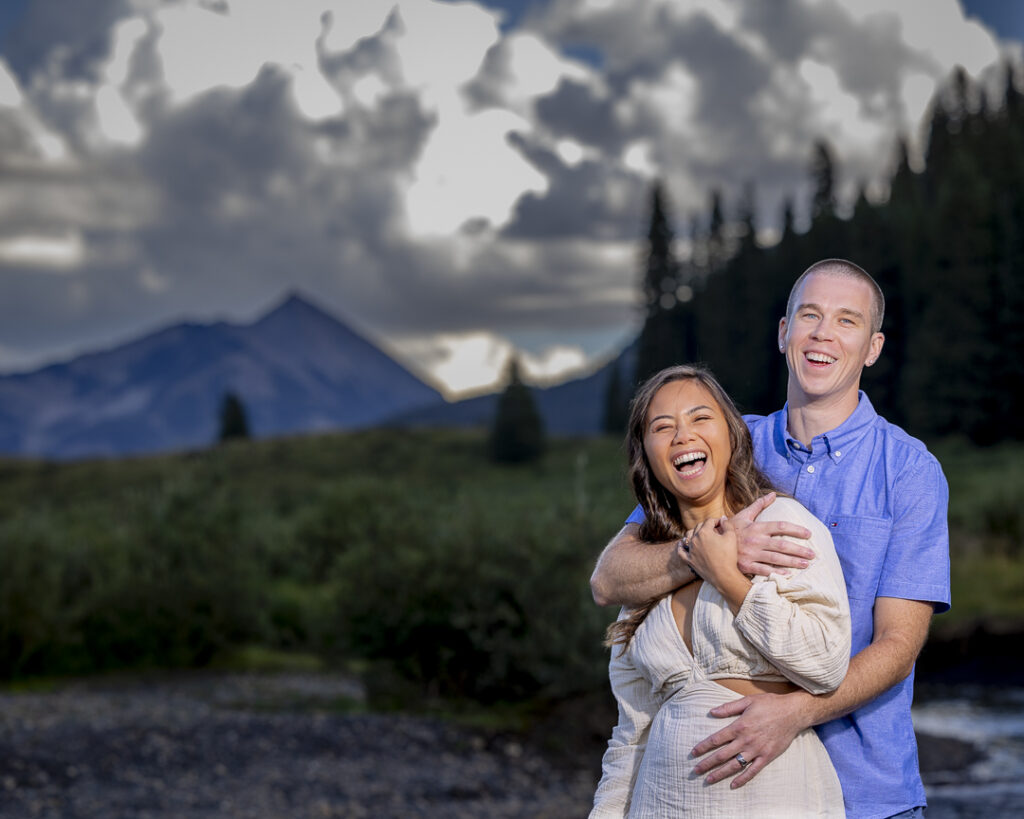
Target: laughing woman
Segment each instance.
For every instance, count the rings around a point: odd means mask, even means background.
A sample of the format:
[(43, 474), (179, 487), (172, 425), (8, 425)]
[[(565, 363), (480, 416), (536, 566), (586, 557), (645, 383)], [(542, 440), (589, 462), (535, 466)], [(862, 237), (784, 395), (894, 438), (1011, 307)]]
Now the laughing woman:
[[(714, 706), (754, 693), (786, 693), (799, 687), (817, 695), (836, 689), (846, 674), (851, 642), (849, 608), (841, 569), (828, 530), (798, 502), (781, 496), (759, 516), (759, 520), (786, 520), (809, 528), (816, 557), (805, 570), (750, 579), (737, 569), (736, 535), (727, 518), (773, 488), (754, 464), (750, 434), (732, 401), (709, 372), (695, 367), (673, 367), (656, 374), (640, 388), (632, 404), (628, 435), (630, 475), (635, 494), (647, 517), (639, 532), (645, 541), (681, 540), (700, 579), (637, 609), (625, 610), (609, 629), (611, 687), (618, 703), (619, 718), (605, 754), (591, 817), (640, 817), (658, 819), (681, 817), (843, 817), (843, 801), (839, 782), (826, 751), (813, 729), (804, 730), (790, 747), (742, 788), (730, 788), (727, 780), (710, 786), (691, 771), (698, 760), (689, 755), (694, 745), (727, 723), (708, 714)], [(737, 752), (737, 771), (751, 763)]]

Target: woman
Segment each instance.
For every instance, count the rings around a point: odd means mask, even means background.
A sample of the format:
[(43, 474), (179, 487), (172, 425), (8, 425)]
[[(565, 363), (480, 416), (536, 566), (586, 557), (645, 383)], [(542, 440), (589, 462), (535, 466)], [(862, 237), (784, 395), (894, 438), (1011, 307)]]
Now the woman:
[[(804, 730), (787, 750), (742, 788), (730, 788), (727, 780), (710, 786), (693, 774), (692, 747), (726, 723), (707, 714), (711, 708), (733, 699), (762, 692), (785, 693), (799, 687), (817, 695), (836, 689), (845, 675), (851, 646), (849, 609), (841, 570), (828, 530), (794, 499), (779, 497), (759, 518), (763, 520), (788, 520), (809, 528), (816, 557), (802, 572), (749, 579), (737, 569), (736, 535), (727, 518), (773, 488), (754, 464), (751, 437), (735, 405), (709, 372), (681, 365), (656, 374), (640, 388), (631, 408), (628, 437), (631, 485), (647, 517), (639, 532), (644, 540), (663, 541), (680, 538), (700, 579), (636, 610), (624, 611), (609, 630), (611, 685), (619, 706), (619, 719), (606, 752), (591, 817), (761, 817), (844, 816), (840, 784), (825, 750), (812, 729)], [(735, 759), (742, 768), (751, 762), (739, 753)]]

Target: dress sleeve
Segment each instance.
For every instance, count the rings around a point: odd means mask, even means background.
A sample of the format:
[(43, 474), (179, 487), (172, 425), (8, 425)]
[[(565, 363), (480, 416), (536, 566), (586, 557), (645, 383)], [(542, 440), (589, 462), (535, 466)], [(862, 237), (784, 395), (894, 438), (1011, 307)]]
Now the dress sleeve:
[(841, 568), (830, 534), (824, 526), (800, 505), (792, 501), (780, 508), (783, 518), (811, 529), (810, 545), (816, 555), (808, 567), (787, 577), (779, 574), (756, 578), (733, 622), (738, 631), (789, 680), (813, 694), (822, 694), (836, 689), (845, 677), (851, 651), (851, 626), (848, 600)]
[(645, 750), (651, 723), (661, 704), (660, 699), (652, 692), (650, 683), (635, 666), (628, 651), (623, 651), (621, 646), (613, 646), (609, 672), (612, 690), (618, 704), (618, 720), (602, 760), (602, 775), (595, 794), (593, 807), (588, 819), (609, 819), (613, 817), (626, 817), (629, 813), (631, 794)]

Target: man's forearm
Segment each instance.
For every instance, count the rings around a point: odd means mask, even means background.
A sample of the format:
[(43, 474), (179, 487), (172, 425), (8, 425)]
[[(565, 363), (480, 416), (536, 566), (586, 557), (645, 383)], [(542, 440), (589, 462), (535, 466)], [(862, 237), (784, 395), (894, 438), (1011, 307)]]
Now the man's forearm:
[[(910, 675), (927, 635), (927, 628), (932, 610), (930, 604), (913, 601), (900, 601), (899, 606), (903, 609), (913, 606), (920, 610), (910, 612), (909, 622), (904, 620), (901, 627), (889, 627), (870, 644), (852, 658), (845, 679), (835, 691), (825, 695), (813, 696), (803, 693), (805, 698), (804, 711), (807, 717), (807, 727), (821, 724), (846, 715), (869, 702)], [(875, 606), (884, 605), (888, 602), (880, 599)]]
[(616, 605), (637, 606), (692, 581), (695, 576), (674, 541), (662, 543), (647, 543), (637, 538), (638, 527), (634, 524), (627, 524), (606, 547), (599, 558), (591, 579), (591, 588), (595, 602), (601, 605)]

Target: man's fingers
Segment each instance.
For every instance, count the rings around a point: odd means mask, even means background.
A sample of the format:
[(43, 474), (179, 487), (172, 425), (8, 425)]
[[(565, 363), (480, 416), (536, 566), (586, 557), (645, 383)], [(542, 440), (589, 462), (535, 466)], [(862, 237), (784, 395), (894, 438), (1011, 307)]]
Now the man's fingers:
[(694, 773), (700, 775), (709, 774), (707, 782), (713, 783), (737, 772), (730, 767), (729, 762), (735, 762), (735, 767), (739, 767), (739, 763), (735, 759), (736, 751), (732, 751), (732, 744), (720, 749), (699, 762), (694, 768)]
[(773, 521), (765, 523), (769, 534), (776, 537), (791, 537), (799, 539), (808, 539), (811, 535), (810, 530), (800, 525), (787, 521)]
[[(727, 744), (733, 740), (735, 733), (731, 725), (711, 735), (703, 740), (694, 747), (691, 752), (691, 756), (695, 757), (702, 756), (710, 752)], [(729, 716), (727, 715), (712, 714), (716, 716)], [(703, 765), (704, 761), (699, 764)]]
[(741, 787), (746, 784), (754, 778), (764, 766), (759, 759), (755, 759), (732, 780), (730, 784), (730, 789), (735, 789)]
[(767, 552), (784, 555), (809, 559), (813, 559), (815, 556), (813, 549), (807, 544), (806, 540), (800, 541), (796, 541), (789, 539), (792, 536), (772, 536), (761, 542)]
[[(711, 709), (710, 714), (717, 718), (736, 716), (744, 712), (750, 704), (750, 700), (746, 696), (742, 698), (726, 702)], [(726, 734), (728, 729), (723, 729), (700, 743), (696, 748), (700, 748), (705, 744), (718, 737)], [(729, 737), (713, 744), (708, 749), (719, 746), (732, 739), (732, 734)]]
[(758, 498), (745, 508), (736, 514), (733, 519), (736, 523), (742, 526), (749, 524), (766, 508), (777, 498), (775, 492), (770, 492), (765, 495)]
[(738, 565), (741, 571), (747, 575), (758, 575), (767, 577), (774, 573), (788, 578), (792, 573), (789, 568), (783, 567), (777, 565), (758, 562), (744, 563), (741, 560)]

